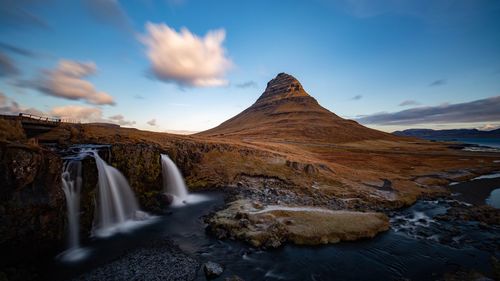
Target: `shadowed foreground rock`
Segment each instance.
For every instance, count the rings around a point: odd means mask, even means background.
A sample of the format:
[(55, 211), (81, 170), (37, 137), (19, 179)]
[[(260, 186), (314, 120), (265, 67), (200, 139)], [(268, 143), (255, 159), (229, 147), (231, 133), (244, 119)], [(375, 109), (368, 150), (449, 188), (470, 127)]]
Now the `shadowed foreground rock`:
[(378, 233), (389, 229), (389, 220), (385, 214), (372, 212), (336, 211), (323, 208), (269, 206), (264, 208), (261, 204), (244, 200), (239, 200), (230, 204), (228, 208), (217, 213), (208, 220), (210, 230), (220, 238), (240, 239), (248, 242), (256, 247), (278, 247), (283, 243), (288, 241), (301, 245), (314, 245), (356, 240), (373, 237)]
[(109, 280), (119, 281), (140, 280), (155, 280), (162, 281), (166, 280), (177, 281), (194, 280), (200, 265), (198, 261), (182, 252), (168, 240), (154, 242), (145, 247), (142, 247), (129, 253), (117, 260), (93, 270), (78, 277), (72, 280), (86, 281)]

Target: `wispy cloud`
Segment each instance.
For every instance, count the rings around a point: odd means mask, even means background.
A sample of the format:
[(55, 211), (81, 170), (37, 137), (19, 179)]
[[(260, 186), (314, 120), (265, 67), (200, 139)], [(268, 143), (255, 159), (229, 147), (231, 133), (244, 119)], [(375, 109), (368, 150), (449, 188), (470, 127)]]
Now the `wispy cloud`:
[(97, 68), (94, 62), (79, 62), (68, 60), (60, 60), (56, 69), (43, 71), (38, 79), (30, 81), (22, 81), (17, 85), (36, 89), (48, 95), (73, 100), (83, 100), (91, 104), (102, 105), (115, 105), (115, 102), (112, 96), (104, 92), (96, 90), (93, 84), (83, 79), (96, 73)]
[(0, 43), (0, 49), (4, 50), (4, 51), (13, 53), (19, 55), (27, 57), (34, 57), (38, 56), (37, 54), (29, 50), (12, 45), (7, 43), (1, 42)]
[(19, 70), (10, 57), (9, 57), (3, 53), (0, 53), (0, 78), (3, 77), (15, 76), (19, 74), (20, 72)]
[(420, 103), (414, 100), (406, 100), (402, 102), (398, 105), (401, 106), (416, 106), (420, 105)]
[(105, 24), (109, 24), (123, 31), (128, 32), (133, 32), (131, 21), (126, 12), (119, 2), (120, 1), (114, 0), (83, 0), (84, 5), (89, 12), (92, 17), (99, 22)]
[(48, 113), (51, 115), (63, 119), (70, 120), (74, 122), (100, 122), (102, 119), (102, 111), (100, 108), (80, 105), (68, 105), (66, 106), (61, 106), (55, 107)]
[(240, 83), (239, 83), (235, 85), (238, 88), (255, 88), (257, 87), (257, 83), (254, 81), (248, 81)]
[(202, 87), (223, 86), (229, 83), (224, 77), (226, 72), (231, 68), (232, 64), (230, 60), (226, 55), (226, 50), (222, 47), (225, 37), (225, 31), (221, 29), (217, 30), (209, 31), (204, 37), (200, 37), (190, 32), (187, 28), (183, 28), (178, 32), (172, 28), (164, 24), (160, 24), (146, 23), (147, 34), (140, 37), (140, 41), (147, 47), (147, 55), (150, 61), (152, 73), (156, 79), (168, 82), (174, 82), (181, 86)]
[(461, 123), (484, 122), (495, 122), (500, 121), (500, 96), (490, 97), (491, 98), (482, 99), (464, 103), (452, 104), (446, 104), (438, 106), (420, 107), (409, 109), (393, 113), (379, 113), (358, 118), (357, 121), (366, 124), (391, 125), (409, 125), (418, 124), (441, 123)]
[(20, 106), (15, 100), (10, 99), (4, 94), (0, 92), (0, 114), (13, 115), (17, 115), (21, 112), (42, 116), (46, 114), (34, 108), (29, 108)]
[(429, 85), (430, 87), (441, 86), (446, 84), (447, 82), (447, 80), (445, 79), (437, 79), (439, 80), (432, 81)]
[(353, 97), (352, 96), (351, 100), (359, 100), (363, 98), (363, 96), (361, 95), (357, 95)]
[(122, 126), (132, 126), (136, 124), (136, 122), (135, 121), (125, 120), (125, 118), (123, 115), (119, 114), (118, 115), (114, 115), (109, 117), (109, 119), (115, 123), (116, 123)]
[(147, 124), (151, 126), (156, 126), (157, 125), (156, 120), (157, 119), (152, 119), (148, 121)]
[(37, 1), (23, 0), (3, 0), (0, 6), (0, 26), (7, 26), (13, 28), (31, 27), (44, 28), (49, 28), (48, 23), (43, 19), (31, 11), (36, 10), (38, 6), (45, 3), (37, 3)]
[(95, 106), (73, 105), (57, 106), (47, 110), (40, 110), (36, 108), (23, 106), (14, 100), (8, 97), (0, 91), (0, 114), (17, 115), (21, 112), (28, 113), (40, 116), (50, 116), (57, 117), (70, 122), (79, 122), (86, 123), (90, 122), (113, 123), (122, 126), (132, 126), (136, 124), (136, 122), (131, 120), (127, 120), (123, 115), (119, 114), (111, 116), (107, 118), (103, 117), (103, 112), (101, 108)]
[(500, 128), (500, 124), (486, 124), (477, 128), (478, 130), (482, 130), (486, 131), (495, 130)]
[(103, 117), (103, 112), (101, 108), (95, 106), (75, 105), (68, 105), (62, 106), (55, 107), (43, 115), (53, 116), (72, 122), (78, 122), (87, 123), (91, 122), (110, 123), (116, 124), (122, 126), (132, 126), (136, 124), (136, 121), (127, 120), (123, 115), (119, 114), (111, 116), (107, 118)]

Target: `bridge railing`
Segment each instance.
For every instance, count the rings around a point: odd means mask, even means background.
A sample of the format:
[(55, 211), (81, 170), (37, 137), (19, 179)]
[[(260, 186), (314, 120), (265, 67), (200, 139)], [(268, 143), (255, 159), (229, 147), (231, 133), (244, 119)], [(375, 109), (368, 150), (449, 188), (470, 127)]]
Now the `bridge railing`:
[(38, 120), (36, 121), (55, 123), (60, 123), (62, 120), (60, 118), (50, 117), (44, 117), (31, 114), (27, 113), (19, 113), (19, 115), (18, 116), (22, 118), (28, 118), (32, 120)]

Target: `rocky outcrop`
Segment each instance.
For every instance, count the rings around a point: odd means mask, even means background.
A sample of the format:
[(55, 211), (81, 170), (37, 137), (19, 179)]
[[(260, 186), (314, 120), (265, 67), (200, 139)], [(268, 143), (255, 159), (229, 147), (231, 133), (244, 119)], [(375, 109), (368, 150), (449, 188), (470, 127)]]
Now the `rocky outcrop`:
[(227, 238), (243, 240), (256, 247), (275, 248), (288, 241), (301, 245), (314, 245), (341, 242), (373, 237), (378, 233), (389, 229), (389, 221), (387, 216), (381, 213), (346, 211), (335, 211), (323, 208), (275, 206), (265, 206), (257, 202), (251, 202), (247, 200), (238, 200), (229, 204), (228, 208), (218, 212), (208, 219), (209, 230), (219, 238)]
[(23, 269), (23, 264), (35, 260), (41, 254), (54, 254), (54, 250), (61, 246), (63, 240), (66, 214), (60, 176), (62, 168), (62, 161), (57, 155), (47, 150), (20, 144), (0, 143), (0, 250), (1, 254), (0, 263), (4, 271), (15, 279), (18, 274), (28, 274), (29, 270)]
[(161, 211), (161, 202), (159, 201), (160, 195), (163, 191), (162, 182), (162, 170), (160, 156), (161, 149), (150, 144), (140, 143), (138, 144), (120, 144), (112, 145), (110, 149), (109, 164), (121, 171), (128, 180), (131, 187), (135, 193), (138, 200), (141, 206), (144, 210), (155, 212)]
[(435, 219), (446, 221), (453, 221), (457, 220), (466, 221), (477, 221), (484, 224), (485, 226), (492, 225), (500, 226), (500, 209), (496, 209), (490, 206), (485, 205), (479, 206), (472, 206), (466, 205), (456, 204), (453, 207), (449, 208), (445, 214), (437, 215)]

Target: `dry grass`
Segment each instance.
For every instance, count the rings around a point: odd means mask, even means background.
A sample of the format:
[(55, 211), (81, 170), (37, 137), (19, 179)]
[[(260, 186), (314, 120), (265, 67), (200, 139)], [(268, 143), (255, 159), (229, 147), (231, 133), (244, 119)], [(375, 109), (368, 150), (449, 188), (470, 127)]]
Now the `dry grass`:
[(0, 140), (8, 141), (25, 140), (26, 138), (25, 134), (20, 122), (15, 120), (10, 120), (0, 119)]

